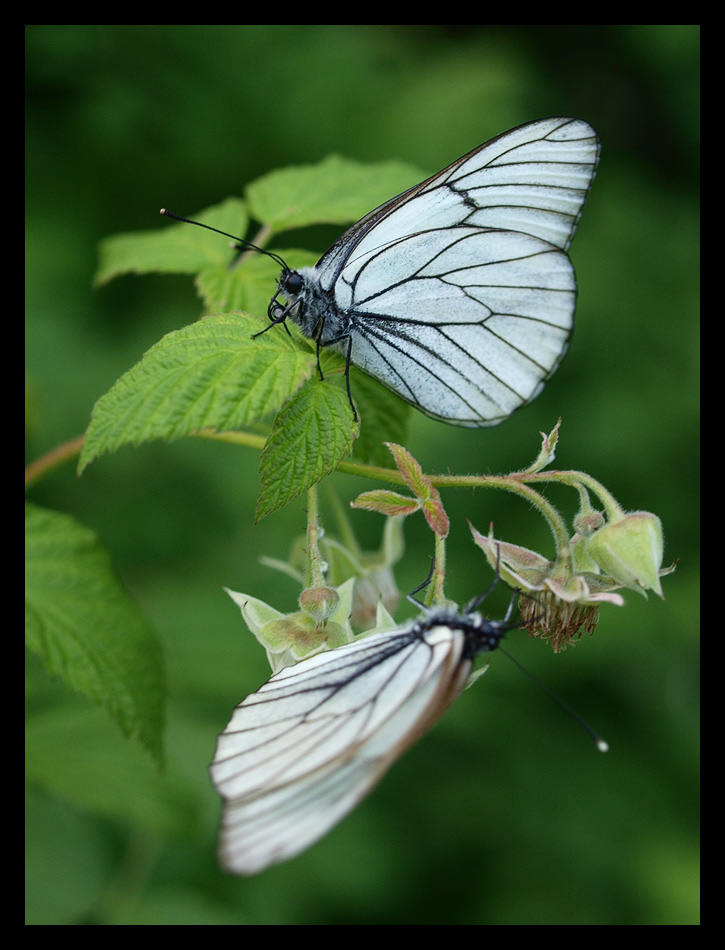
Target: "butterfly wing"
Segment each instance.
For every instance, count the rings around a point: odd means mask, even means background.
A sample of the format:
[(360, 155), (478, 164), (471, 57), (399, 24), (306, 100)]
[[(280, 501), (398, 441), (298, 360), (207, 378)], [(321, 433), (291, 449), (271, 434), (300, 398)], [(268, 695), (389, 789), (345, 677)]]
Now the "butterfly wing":
[(237, 874), (253, 874), (302, 852), (340, 821), (375, 784), (404, 750), (429, 728), (463, 688), (472, 664), (462, 658), (465, 640), (462, 631), (440, 624), (413, 626), (410, 630), (374, 635), (283, 669), (237, 707), (218, 744), (211, 770), (213, 782), (225, 800), (220, 851), (223, 865)]
[(333, 292), (337, 310), (348, 317), (352, 342), (351, 361), (427, 414), (450, 423), (475, 427), (497, 424), (538, 394), (563, 357), (571, 332), (576, 294), (574, 270), (566, 254), (597, 166), (600, 143), (588, 123), (571, 118), (550, 118), (520, 126), (474, 150), (434, 176), (371, 212), (337, 241), (313, 269), (323, 291)]

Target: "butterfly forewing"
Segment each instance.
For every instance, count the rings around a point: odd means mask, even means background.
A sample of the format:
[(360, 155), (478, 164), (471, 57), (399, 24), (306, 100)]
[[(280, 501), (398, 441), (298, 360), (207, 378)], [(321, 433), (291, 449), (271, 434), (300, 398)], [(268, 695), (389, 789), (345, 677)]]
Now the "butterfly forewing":
[(570, 243), (596, 169), (600, 147), (596, 134), (585, 121), (566, 118), (552, 118), (529, 123), (503, 134), (472, 151), (422, 183), (382, 205), (355, 225), (322, 257), (317, 266), (327, 265), (332, 258), (339, 262), (338, 249), (345, 248), (345, 264), (353, 264), (367, 253), (396, 240), (402, 235), (413, 234), (430, 227), (447, 228), (464, 225), (525, 232), (566, 250)]
[(451, 165), (451, 186), (466, 193), (478, 209), (471, 214), (469, 223), (479, 226), (523, 232), (540, 238), (564, 250), (569, 246), (595, 172), (599, 153), (598, 137), (587, 123), (577, 119), (551, 118), (527, 124), (500, 136)]

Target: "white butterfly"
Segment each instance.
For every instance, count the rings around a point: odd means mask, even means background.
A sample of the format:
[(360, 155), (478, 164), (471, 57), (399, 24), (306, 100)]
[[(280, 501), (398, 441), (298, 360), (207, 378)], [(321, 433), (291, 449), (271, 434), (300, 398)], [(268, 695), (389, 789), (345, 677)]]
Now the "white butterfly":
[(464, 689), (476, 655), (495, 649), (506, 631), (519, 624), (487, 620), (469, 609), (462, 615), (441, 609), (430, 612), (427, 618), (390, 632), (373, 634), (336, 649), (313, 656), (279, 672), (236, 708), (228, 725), (219, 738), (210, 776), (224, 800), (220, 849), (220, 861), (231, 872), (249, 876), (296, 855), (321, 838), (368, 793), (403, 752), (427, 731)]
[(356, 365), (429, 416), (456, 425), (475, 427), (496, 425), (537, 396), (562, 359), (571, 336), (576, 294), (575, 274), (567, 253), (598, 163), (599, 143), (594, 129), (580, 119), (557, 117), (538, 120), (511, 130), (478, 147), (432, 177), (372, 211), (340, 237), (314, 266), (291, 271), (277, 255), (272, 255), (285, 267), (268, 313), (274, 324), (290, 319), (321, 347), (331, 346), (346, 358), (350, 404), (349, 365)]

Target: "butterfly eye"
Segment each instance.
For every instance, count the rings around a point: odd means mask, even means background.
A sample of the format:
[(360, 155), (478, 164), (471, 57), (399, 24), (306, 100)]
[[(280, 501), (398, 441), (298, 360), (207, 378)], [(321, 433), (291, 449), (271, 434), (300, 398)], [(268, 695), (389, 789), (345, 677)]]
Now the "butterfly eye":
[(284, 274), (281, 282), (285, 293), (295, 296), (301, 292), (304, 282), (302, 276), (298, 273), (294, 271)]

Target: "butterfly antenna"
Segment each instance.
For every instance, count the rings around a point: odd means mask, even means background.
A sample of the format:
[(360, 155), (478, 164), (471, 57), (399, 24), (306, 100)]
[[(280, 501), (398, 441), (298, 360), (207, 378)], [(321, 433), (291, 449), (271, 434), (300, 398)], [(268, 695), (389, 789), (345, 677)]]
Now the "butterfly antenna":
[(230, 238), (236, 242), (236, 248), (241, 250), (245, 248), (253, 250), (266, 255), (272, 259), (284, 270), (288, 269), (286, 263), (279, 255), (258, 246), (246, 240), (230, 234), (208, 225), (179, 215), (166, 209), (162, 208), (160, 214), (182, 222), (192, 224), (206, 229)]
[(413, 604), (428, 612), (429, 609), (413, 595), (424, 589), (430, 584), (433, 576), (435, 563), (435, 558), (431, 556), (431, 562), (429, 571), (425, 580), (407, 595), (407, 599)]
[[(496, 563), (494, 579), (489, 588), (483, 593), (471, 600), (465, 609), (465, 613), (470, 614), (480, 606), (484, 601), (496, 588), (501, 580), (500, 567), (500, 545), (496, 544)], [(517, 595), (522, 595), (521, 591), (515, 588), (512, 588), (513, 593), (506, 614), (502, 623), (508, 623), (513, 610), (514, 603)], [(509, 624), (509, 629), (520, 626), (519, 623)]]
[[(469, 602), (466, 608), (466, 613), (472, 613), (495, 589), (501, 580), (499, 568), (500, 552), (499, 546), (497, 544), (497, 556), (494, 580), (490, 586), (484, 593), (479, 595)], [(513, 598), (507, 612), (506, 621), (510, 616), (513, 602)], [(514, 599), (518, 592), (514, 590)]]
[[(500, 549), (497, 544), (497, 557), (495, 575), (493, 582), (487, 590), (470, 601), (463, 611), (465, 615), (472, 613), (493, 591), (501, 580), (499, 569)], [(432, 579), (435, 566), (435, 558), (431, 556), (431, 563), (427, 578), (417, 587), (406, 596), (409, 601), (425, 610), (429, 609), (413, 596), (428, 586)], [(519, 622), (509, 623), (516, 597), (522, 592), (513, 588), (511, 600), (503, 620), (498, 623), (505, 625), (507, 629), (513, 629), (521, 626)]]
[[(350, 371), (352, 348), (352, 336), (348, 336), (348, 341), (346, 358), (345, 375), (348, 399), (353, 412), (353, 418), (356, 423), (358, 418), (356, 408), (352, 398), (350, 382)], [(318, 366), (319, 364), (319, 355), (318, 357)]]
[(508, 652), (503, 647), (499, 647), (499, 650), (512, 661), (517, 668), (528, 677), (541, 689), (546, 693), (566, 711), (584, 730), (594, 742), (598, 750), (602, 752), (609, 752), (609, 746), (607, 742), (600, 737), (576, 711), (534, 674), (525, 667)]

